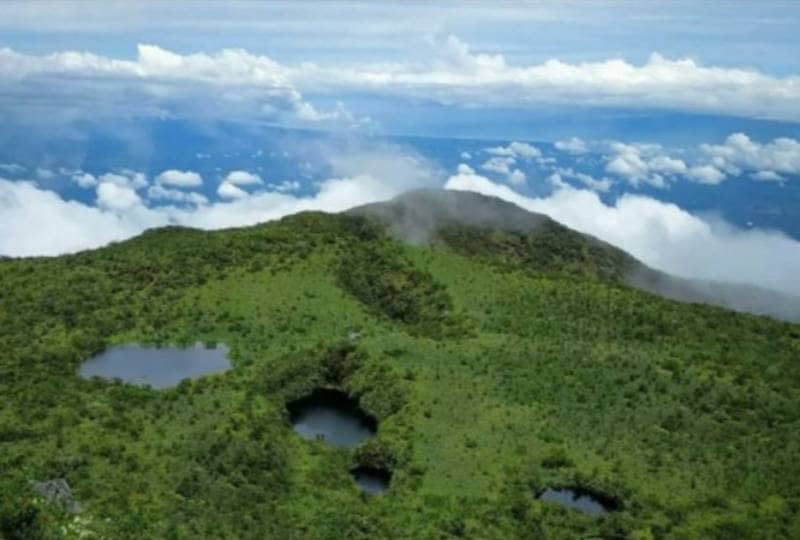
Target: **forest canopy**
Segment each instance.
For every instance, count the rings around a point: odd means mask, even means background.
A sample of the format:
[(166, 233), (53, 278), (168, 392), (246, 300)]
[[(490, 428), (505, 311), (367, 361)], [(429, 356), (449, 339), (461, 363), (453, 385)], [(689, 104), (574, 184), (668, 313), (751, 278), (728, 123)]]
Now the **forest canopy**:
[[(0, 260), (0, 533), (8, 538), (399, 538), (800, 538), (800, 363), (800, 326), (705, 305), (675, 302), (629, 287), (622, 278), (632, 262), (625, 254), (555, 224), (518, 231), (454, 224), (436, 230), (430, 242), (414, 246), (392, 236), (384, 223), (368, 216), (311, 212), (252, 227), (211, 232), (172, 227), (153, 230), (131, 240), (71, 256)], [(234, 368), (162, 390), (78, 376), (80, 363), (109, 347), (126, 343), (186, 345), (198, 342), (227, 345)], [(296, 436), (285, 404), (319, 387), (334, 387), (351, 394), (379, 422), (376, 436), (352, 451)], [(620, 509), (599, 518), (537, 499), (550, 486), (577, 486), (614, 498)], [(383, 495), (369, 498), (358, 489), (347, 471), (357, 464), (391, 468), (391, 488)], [(81, 510), (77, 515), (37, 494), (31, 483), (64, 478)]]

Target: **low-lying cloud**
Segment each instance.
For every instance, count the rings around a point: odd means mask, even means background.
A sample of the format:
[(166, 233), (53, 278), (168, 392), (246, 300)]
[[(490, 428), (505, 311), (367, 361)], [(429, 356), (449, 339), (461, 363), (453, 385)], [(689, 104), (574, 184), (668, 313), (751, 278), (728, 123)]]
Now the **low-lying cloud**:
[(787, 137), (781, 137), (765, 142), (753, 140), (746, 133), (737, 132), (729, 135), (722, 144), (702, 144), (695, 148), (683, 149), (681, 157), (675, 157), (674, 150), (652, 143), (625, 143), (617, 141), (599, 141), (588, 144), (578, 139), (556, 142), (555, 148), (575, 154), (574, 149), (581, 148), (587, 151), (590, 147), (604, 156), (606, 172), (623, 179), (633, 186), (646, 184), (663, 189), (679, 178), (703, 184), (716, 185), (731, 177), (737, 177), (746, 173), (755, 181), (785, 182), (791, 176), (800, 175), (800, 141)]
[(762, 143), (753, 140), (744, 133), (734, 133), (727, 137), (722, 145), (705, 144), (701, 146), (703, 152), (709, 156), (712, 165), (717, 169), (733, 175), (739, 175), (742, 170), (760, 171), (754, 175), (755, 179), (765, 181), (780, 181), (784, 178), (780, 174), (800, 175), (800, 141), (791, 138), (783, 137), (777, 138), (770, 142)]
[(572, 228), (592, 235), (627, 251), (651, 267), (683, 277), (754, 284), (800, 296), (800, 243), (779, 232), (754, 229), (740, 230), (724, 222), (704, 219), (689, 213), (673, 204), (664, 203), (648, 197), (626, 194), (619, 198), (614, 205), (605, 205), (595, 192), (560, 184), (552, 195), (544, 198), (528, 197), (518, 193), (506, 185), (496, 183), (463, 164), (445, 185), (446, 189), (473, 191), (503, 199), (531, 211), (545, 214)]
[(184, 171), (171, 169), (162, 172), (155, 178), (156, 182), (165, 185), (177, 187), (197, 187), (202, 186), (203, 180), (201, 175), (193, 171)]
[[(235, 196), (209, 204), (201, 194), (166, 187), (160, 183), (149, 185), (144, 174), (132, 170), (101, 175), (96, 182), (96, 206), (65, 200), (53, 191), (39, 187), (33, 181), (0, 180), (0, 254), (13, 256), (56, 255), (102, 246), (110, 242), (127, 239), (149, 228), (174, 224), (206, 229), (215, 229), (249, 225), (308, 210), (339, 212), (354, 206), (388, 199), (408, 189), (441, 185), (443, 177), (434, 165), (413, 153), (389, 145), (331, 150), (328, 156), (333, 176), (319, 183), (315, 194), (306, 196), (293, 195), (294, 183), (282, 183), (249, 193), (235, 184), (253, 185), (254, 174), (234, 170), (221, 184), (242, 191)], [(151, 207), (138, 193), (145, 190), (151, 198), (186, 204)]]

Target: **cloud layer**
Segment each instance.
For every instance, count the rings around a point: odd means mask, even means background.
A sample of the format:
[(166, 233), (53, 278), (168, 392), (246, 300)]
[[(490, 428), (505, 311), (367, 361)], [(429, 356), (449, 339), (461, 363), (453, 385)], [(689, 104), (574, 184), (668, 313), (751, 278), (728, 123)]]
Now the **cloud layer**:
[(266, 56), (257, 56), (240, 49), (227, 49), (213, 55), (202, 53), (181, 55), (150, 44), (139, 44), (135, 60), (118, 59), (86, 52), (66, 51), (40, 56), (23, 54), (7, 48), (0, 48), (0, 106), (5, 101), (13, 104), (14, 110), (3, 111), (27, 119), (43, 117), (47, 120), (80, 120), (111, 116), (184, 117), (195, 119), (216, 118), (247, 120), (261, 119), (316, 123), (331, 120), (352, 120), (342, 108), (323, 113), (310, 104), (288, 78), (289, 70)]
[(671, 109), (770, 119), (800, 121), (800, 76), (776, 77), (752, 69), (705, 66), (690, 58), (670, 59), (654, 52), (643, 65), (634, 65), (619, 57), (597, 62), (569, 63), (555, 59), (533, 65), (510, 65), (502, 54), (473, 53), (467, 44), (452, 35), (435, 44), (433, 60), (420, 65), (399, 64), (372, 66), (367, 65), (334, 70), (309, 64), (290, 70), (289, 78), (301, 86), (322, 90), (331, 87), (364, 89), (438, 99), (442, 103), (531, 107), (547, 104)]
[[(539, 64), (511, 65), (502, 54), (473, 53), (468, 45), (452, 35), (433, 44), (429, 59), (386, 64), (352, 63), (346, 66), (329, 66), (306, 63), (290, 65), (240, 49), (225, 49), (216, 53), (179, 54), (151, 44), (138, 45), (136, 60), (119, 59), (86, 52), (66, 51), (40, 56), (24, 54), (8, 48), (0, 49), (0, 95), (31, 116), (43, 108), (56, 106), (61, 116), (83, 112), (158, 116), (183, 115), (198, 118), (213, 116), (244, 119), (264, 119), (303, 122), (333, 121), (352, 125), (362, 123), (340, 105), (326, 111), (316, 108), (302, 95), (308, 92), (335, 97), (359, 92), (428, 99), (451, 105), (530, 108), (555, 104), (597, 107), (627, 107), (669, 109), (800, 122), (800, 75), (774, 76), (751, 69), (705, 66), (692, 59), (670, 59), (655, 53), (640, 66), (619, 58), (572, 64), (555, 58)], [(210, 98), (217, 106), (208, 107)]]

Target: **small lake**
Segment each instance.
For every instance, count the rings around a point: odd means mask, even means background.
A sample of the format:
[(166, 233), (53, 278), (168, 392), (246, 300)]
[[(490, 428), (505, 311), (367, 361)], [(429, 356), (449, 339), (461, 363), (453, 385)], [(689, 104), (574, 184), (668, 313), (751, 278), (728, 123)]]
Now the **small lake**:
[(309, 395), (291, 402), (287, 406), (294, 429), (302, 438), (314, 440), (322, 440), (334, 446), (346, 448), (353, 448), (366, 439), (373, 436), (377, 430), (377, 421), (360, 408), (357, 401), (344, 392), (330, 389), (316, 389)]
[(587, 490), (579, 488), (547, 488), (538, 497), (540, 500), (559, 504), (565, 507), (581, 511), (589, 514), (598, 515), (604, 515), (619, 508), (619, 503), (611, 498), (592, 493)]
[(204, 375), (228, 370), (231, 366), (227, 356), (227, 347), (209, 348), (199, 344), (192, 347), (183, 348), (171, 347), (147, 347), (136, 345), (113, 347), (86, 361), (80, 366), (80, 375), (86, 379), (96, 376), (107, 379), (118, 379), (131, 384), (147, 385), (155, 389), (161, 389), (175, 386), (185, 379), (194, 378)]
[(391, 479), (391, 473), (386, 470), (363, 466), (359, 466), (350, 470), (350, 472), (358, 486), (366, 493), (372, 495), (379, 495), (386, 491), (389, 487)]

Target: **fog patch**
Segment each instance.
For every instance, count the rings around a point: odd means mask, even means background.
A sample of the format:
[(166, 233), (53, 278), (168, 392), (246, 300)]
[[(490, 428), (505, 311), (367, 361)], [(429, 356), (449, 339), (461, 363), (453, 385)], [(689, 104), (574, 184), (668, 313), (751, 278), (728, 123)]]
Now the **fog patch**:
[(632, 286), (668, 298), (680, 301), (712, 304), (738, 311), (770, 316), (787, 321), (800, 322), (800, 297), (786, 293), (746, 284), (737, 284), (704, 280), (694, 280), (672, 276), (646, 267), (640, 267), (630, 274), (626, 281)]
[(355, 215), (367, 215), (377, 218), (386, 224), (393, 235), (415, 245), (426, 244), (430, 242), (437, 229), (451, 225), (457, 225), (522, 232), (530, 232), (550, 219), (545, 216), (533, 213), (493, 198), (488, 198), (478, 194), (465, 192), (458, 194), (441, 190), (417, 190), (400, 195), (390, 201), (353, 208), (348, 212)]

